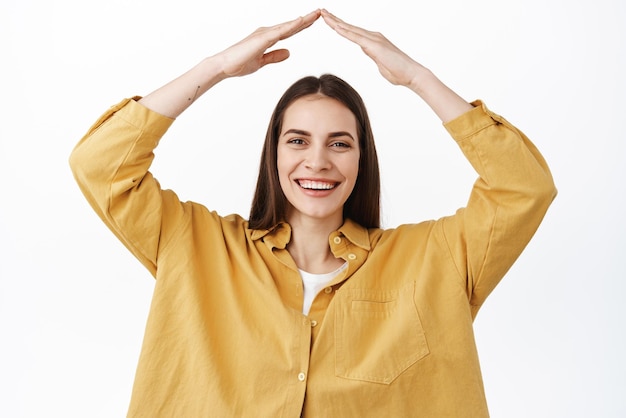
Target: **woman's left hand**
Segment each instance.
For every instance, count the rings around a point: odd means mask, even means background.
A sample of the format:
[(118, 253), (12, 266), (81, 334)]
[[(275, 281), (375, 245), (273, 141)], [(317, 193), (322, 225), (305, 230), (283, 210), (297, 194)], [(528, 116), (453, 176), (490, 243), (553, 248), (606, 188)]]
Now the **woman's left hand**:
[(369, 31), (359, 27), (346, 23), (323, 8), (321, 17), (322, 16), (326, 24), (334, 30), (340, 35), (360, 46), (366, 55), (370, 57), (376, 64), (381, 74), (392, 84), (410, 87), (419, 71), (424, 68), (418, 63), (394, 45), (384, 36), (381, 33)]
[(380, 33), (369, 31), (345, 22), (323, 9), (321, 15), (325, 22), (340, 35), (360, 46), (366, 55), (370, 57), (376, 64), (381, 74), (392, 84), (406, 86), (419, 95), (433, 110), (443, 122), (447, 122), (470, 110), (472, 106), (444, 84), (429, 70), (414, 60), (398, 48)]

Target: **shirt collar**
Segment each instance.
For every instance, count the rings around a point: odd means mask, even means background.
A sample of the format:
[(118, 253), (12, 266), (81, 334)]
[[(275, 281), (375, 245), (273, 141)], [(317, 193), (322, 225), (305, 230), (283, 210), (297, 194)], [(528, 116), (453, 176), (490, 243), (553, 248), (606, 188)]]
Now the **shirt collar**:
[(350, 219), (346, 219), (343, 225), (339, 228), (338, 232), (342, 234), (353, 244), (367, 251), (371, 250), (370, 243), (369, 234), (368, 230), (359, 224), (355, 222)]
[(262, 239), (267, 244), (270, 249), (275, 248), (284, 249), (290, 240), (291, 236), (291, 228), (289, 224), (285, 222), (281, 222), (270, 228), (263, 230), (252, 230), (251, 237), (254, 240)]
[[(291, 236), (291, 228), (289, 224), (285, 222), (280, 222), (271, 228), (263, 230), (251, 230), (251, 238), (254, 240), (262, 239), (271, 248), (285, 249), (290, 240)], [(367, 251), (371, 250), (368, 230), (350, 219), (346, 219), (343, 225), (339, 228), (337, 232), (343, 235), (353, 244)]]

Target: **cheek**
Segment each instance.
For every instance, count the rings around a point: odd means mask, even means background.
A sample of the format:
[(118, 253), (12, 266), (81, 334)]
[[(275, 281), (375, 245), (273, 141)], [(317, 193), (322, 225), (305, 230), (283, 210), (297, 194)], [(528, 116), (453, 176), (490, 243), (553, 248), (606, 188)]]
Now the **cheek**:
[(284, 158), (283, 154), (282, 157), (280, 151), (277, 156), (277, 167), (278, 177), (280, 185), (284, 192), (286, 187), (289, 183), (289, 175), (291, 171), (291, 167), (288, 163), (288, 159)]
[(350, 161), (349, 164), (348, 172), (354, 184), (355, 183), (356, 183), (359, 172), (359, 168), (360, 160), (359, 155), (358, 155)]

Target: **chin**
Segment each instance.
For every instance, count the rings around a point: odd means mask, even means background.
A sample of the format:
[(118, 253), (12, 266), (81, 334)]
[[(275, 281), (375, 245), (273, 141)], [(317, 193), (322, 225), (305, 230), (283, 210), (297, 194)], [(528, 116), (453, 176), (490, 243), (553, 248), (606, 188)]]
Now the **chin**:
[(341, 209), (337, 211), (317, 210), (301, 210), (292, 207), (292, 209), (289, 214), (288, 219), (306, 218), (315, 220), (321, 223), (336, 220), (343, 221), (343, 210)]

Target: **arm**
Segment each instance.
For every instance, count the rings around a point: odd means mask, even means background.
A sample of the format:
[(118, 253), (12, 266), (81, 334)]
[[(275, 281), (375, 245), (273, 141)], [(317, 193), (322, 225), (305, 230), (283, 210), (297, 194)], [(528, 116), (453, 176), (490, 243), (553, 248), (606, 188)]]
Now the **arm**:
[(556, 194), (556, 190), (551, 173), (543, 157), (526, 135), (502, 117), (492, 112), (478, 100), (472, 110), (444, 125), (479, 175), (473, 187), (466, 207), (459, 209), (455, 215), (440, 219), (435, 233), (453, 261), (461, 281), (465, 286), (473, 316), (522, 252), (536, 231)]
[(97, 214), (121, 241), (152, 273), (156, 274), (157, 254), (165, 248), (190, 209), (188, 205), (181, 204), (174, 192), (162, 190), (149, 171), (154, 156), (153, 151), (175, 118), (211, 87), (224, 78), (250, 74), (267, 64), (282, 61), (288, 57), (288, 51), (283, 49), (265, 52), (279, 41), (295, 34), (312, 24), (320, 16), (317, 11), (292, 21), (267, 28), (260, 28), (245, 39), (222, 52), (204, 60), (186, 73), (140, 100), (125, 100), (108, 110), (89, 130), (74, 149), (70, 158), (70, 164), (75, 178), (86, 198)]
[(146, 96), (139, 101), (142, 105), (154, 111), (171, 118), (176, 118), (196, 100), (213, 86), (226, 78), (248, 75), (271, 63), (276, 63), (286, 60), (289, 56), (289, 51), (285, 49), (279, 49), (265, 52), (279, 41), (294, 35), (302, 30), (311, 26), (320, 15), (320, 11), (316, 10), (304, 16), (288, 22), (269, 27), (261, 27), (241, 41), (227, 49), (211, 57), (207, 58), (184, 74), (167, 84)]
[(324, 10), (322, 16), (326, 23), (340, 35), (357, 44), (377, 65), (382, 75), (391, 83), (408, 87), (422, 98), (440, 118), (479, 176), (472, 190), (467, 206), (455, 214), (438, 222), (435, 233), (444, 250), (450, 253), (461, 283), (465, 286), (473, 316), (489, 294), (517, 258), (536, 231), (556, 193), (550, 170), (542, 156), (526, 136), (503, 118), (490, 111), (480, 102), (468, 103), (446, 86), (427, 69), (412, 59), (386, 39), (382, 34), (368, 31), (346, 23)]

